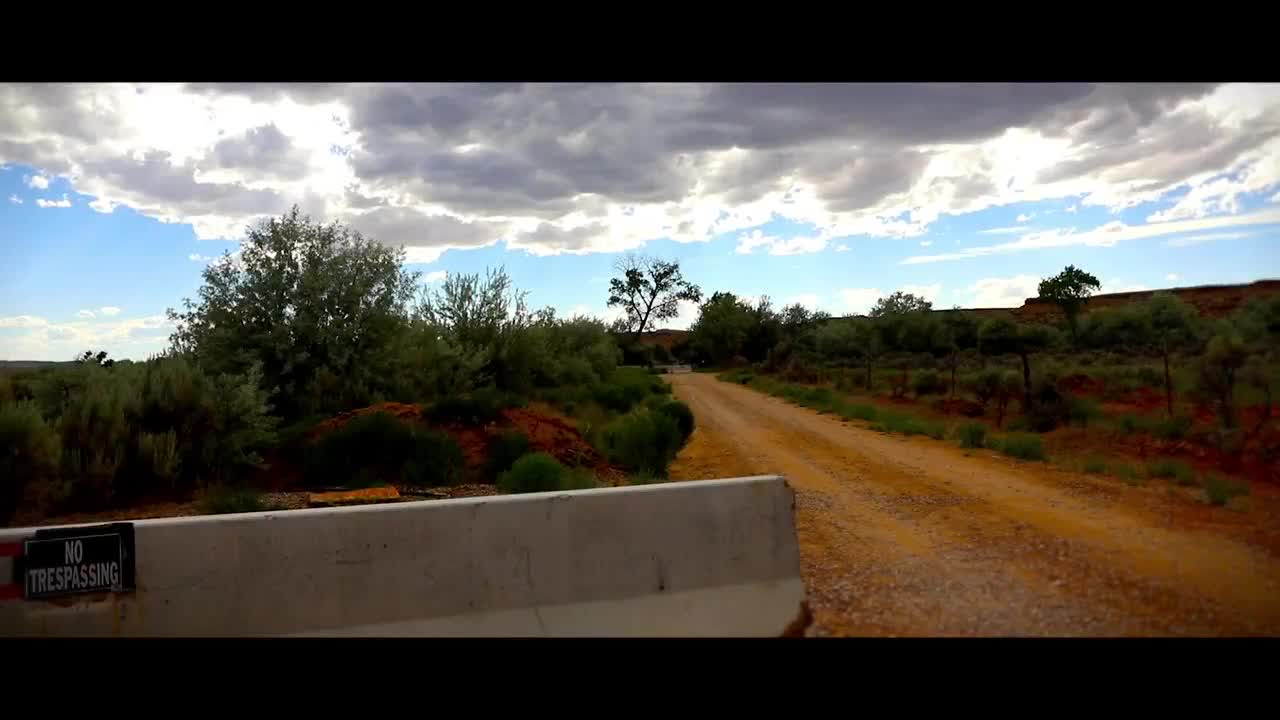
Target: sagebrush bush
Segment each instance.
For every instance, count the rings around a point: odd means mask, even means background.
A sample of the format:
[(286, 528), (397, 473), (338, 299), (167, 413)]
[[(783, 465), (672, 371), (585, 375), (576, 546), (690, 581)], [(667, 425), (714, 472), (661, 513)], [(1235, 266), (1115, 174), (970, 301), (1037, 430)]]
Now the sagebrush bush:
[(1078, 424), (1083, 428), (1087, 428), (1089, 422), (1102, 416), (1101, 409), (1099, 403), (1093, 399), (1080, 396), (1072, 395), (1067, 398), (1067, 411), (1070, 421)]
[(681, 445), (681, 433), (675, 420), (667, 414), (648, 411), (641, 411), (620, 417), (605, 428), (603, 439), (606, 453), (610, 461), (618, 464), (633, 473), (647, 473), (666, 478), (668, 466), (677, 453)]
[(37, 404), (30, 401), (0, 404), (0, 524), (7, 522), (29, 492), (38, 495), (47, 492), (57, 484), (61, 450), (58, 433), (44, 420)]
[(675, 421), (680, 435), (680, 446), (682, 447), (687, 443), (695, 428), (695, 416), (687, 404), (677, 400), (668, 400), (658, 408), (658, 412), (665, 414)]
[(530, 446), (529, 438), (523, 433), (517, 430), (506, 430), (492, 437), (489, 442), (488, 452), (490, 473), (496, 476), (510, 469), (518, 459), (529, 452)]
[(583, 485), (581, 477), (562, 465), (551, 455), (539, 452), (525, 455), (515, 462), (511, 468), (498, 478), (498, 487), (507, 493), (526, 493), (560, 491), (574, 489), (580, 489)]
[(1137, 432), (1139, 428), (1139, 421), (1137, 417), (1131, 414), (1127, 414), (1120, 417), (1117, 421), (1117, 427), (1123, 435), (1131, 435)]
[(1042, 439), (1038, 435), (1026, 433), (1009, 433), (999, 441), (997, 449), (1002, 453), (1018, 459), (1041, 461), (1046, 460), (1046, 454)]
[(214, 486), (205, 491), (202, 495), (198, 503), (202, 512), (208, 514), (224, 514), (258, 512), (274, 509), (271, 505), (264, 502), (261, 494), (251, 488), (228, 486)]
[(508, 394), (491, 387), (484, 387), (463, 395), (446, 396), (435, 403), (428, 411), (428, 416), (434, 421), (443, 423), (452, 422), (476, 426), (483, 425), (500, 420), (501, 411), (516, 404), (516, 400)]
[(848, 419), (856, 419), (868, 421), (874, 421), (877, 416), (877, 411), (875, 407), (871, 405), (861, 404), (843, 405), (838, 411), (841, 416)]
[(1235, 497), (1249, 494), (1249, 486), (1244, 483), (1237, 483), (1209, 472), (1203, 479), (1202, 484), (1207, 500), (1214, 505), (1221, 506), (1225, 505)]
[(1180, 440), (1185, 438), (1190, 432), (1192, 425), (1192, 418), (1182, 415), (1177, 415), (1171, 418), (1164, 418), (1153, 424), (1151, 430), (1157, 437), (1168, 440)]
[(366, 485), (399, 481), (418, 486), (440, 486), (454, 483), (461, 477), (464, 460), (460, 446), (447, 434), (411, 425), (387, 413), (379, 412), (355, 417), (344, 426), (319, 437), (306, 453), (303, 470), (303, 481), (310, 486), (339, 486)]
[(987, 433), (987, 427), (981, 423), (972, 422), (963, 424), (958, 427), (957, 434), (960, 446), (966, 448), (980, 448), (984, 447)]
[(404, 466), (402, 476), (408, 485), (436, 487), (456, 484), (462, 480), (465, 466), (465, 460), (461, 446), (448, 434), (419, 427), (415, 427), (413, 431), (412, 453)]
[(1194, 484), (1195, 474), (1191, 467), (1184, 462), (1169, 458), (1162, 458), (1148, 463), (1147, 470), (1150, 477), (1157, 478), (1174, 479), (1179, 485)]
[(1133, 466), (1123, 463), (1115, 463), (1111, 469), (1111, 473), (1128, 484), (1133, 485), (1138, 485), (1142, 484), (1142, 479), (1138, 472)]
[(1084, 462), (1083, 469), (1085, 473), (1100, 474), (1106, 474), (1109, 468), (1103, 459), (1095, 457), (1090, 457)]
[(944, 394), (948, 389), (947, 384), (939, 374), (932, 370), (925, 370), (915, 374), (911, 382), (911, 388), (917, 397)]

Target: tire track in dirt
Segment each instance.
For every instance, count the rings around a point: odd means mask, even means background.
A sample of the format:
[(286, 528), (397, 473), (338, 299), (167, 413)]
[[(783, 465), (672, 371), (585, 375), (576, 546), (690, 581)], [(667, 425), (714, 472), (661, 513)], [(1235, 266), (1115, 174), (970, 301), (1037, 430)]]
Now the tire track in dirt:
[(705, 375), (673, 375), (676, 393), (693, 408), (699, 428), (671, 469), (676, 480), (774, 473), (786, 475), (797, 494), (797, 526), (803, 569), (815, 618), (811, 634), (866, 635), (1091, 635), (1274, 634), (1280, 626), (1280, 569), (1274, 556), (1247, 544), (1209, 532), (1174, 529), (1152, 509), (1126, 507), (1115, 495), (1036, 465), (1021, 465), (925, 439), (883, 435)]

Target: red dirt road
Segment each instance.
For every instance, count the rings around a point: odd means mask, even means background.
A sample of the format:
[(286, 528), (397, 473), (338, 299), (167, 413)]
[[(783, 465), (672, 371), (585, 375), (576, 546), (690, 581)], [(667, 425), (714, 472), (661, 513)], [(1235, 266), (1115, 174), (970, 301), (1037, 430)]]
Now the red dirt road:
[(1280, 503), (1273, 488), (1257, 487), (1245, 512), (1204, 506), (1189, 491), (1154, 482), (1146, 487), (1127, 487), (1117, 481), (1085, 477), (1034, 463), (1020, 463), (987, 451), (965, 451), (947, 442), (881, 434), (703, 374), (670, 375), (677, 396), (692, 406), (699, 428), (672, 468), (673, 480), (779, 473), (786, 476), (797, 494), (797, 524), (803, 571), (814, 621), (806, 634), (854, 636), (1027, 636), (1280, 635)]

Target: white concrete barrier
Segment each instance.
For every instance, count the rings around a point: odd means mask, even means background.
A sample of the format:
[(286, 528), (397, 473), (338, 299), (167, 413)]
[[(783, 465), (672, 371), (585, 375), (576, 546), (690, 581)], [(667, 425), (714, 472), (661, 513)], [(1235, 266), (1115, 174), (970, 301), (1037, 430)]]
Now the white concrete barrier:
[[(353, 635), (416, 636), (780, 636), (800, 615), (804, 595), (793, 515), (793, 493), (781, 477), (765, 476), (578, 491), (417, 502), (356, 507), (134, 521), (136, 588), (132, 592), (86, 594), (47, 600), (0, 599), (0, 635), (165, 636)], [(0, 545), (18, 543), (34, 534), (33, 528), (0, 529)], [(0, 585), (13, 570), (0, 558)]]

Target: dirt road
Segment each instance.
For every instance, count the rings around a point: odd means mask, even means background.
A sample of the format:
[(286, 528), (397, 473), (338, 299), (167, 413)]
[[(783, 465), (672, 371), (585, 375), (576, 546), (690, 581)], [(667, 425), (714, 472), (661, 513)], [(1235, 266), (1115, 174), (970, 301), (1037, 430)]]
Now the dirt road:
[[(1164, 486), (1127, 487), (1117, 481), (1090, 478), (929, 439), (884, 435), (703, 374), (670, 375), (677, 395), (692, 407), (699, 427), (671, 469), (674, 480), (775, 473), (786, 475), (797, 494), (797, 522), (804, 575), (814, 621), (807, 634), (871, 636), (1280, 635), (1280, 557), (1271, 543), (1259, 542), (1258, 516), (1272, 517), (1261, 508), (1244, 513), (1198, 505)], [(1255, 493), (1255, 504), (1273, 502)]]

